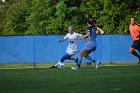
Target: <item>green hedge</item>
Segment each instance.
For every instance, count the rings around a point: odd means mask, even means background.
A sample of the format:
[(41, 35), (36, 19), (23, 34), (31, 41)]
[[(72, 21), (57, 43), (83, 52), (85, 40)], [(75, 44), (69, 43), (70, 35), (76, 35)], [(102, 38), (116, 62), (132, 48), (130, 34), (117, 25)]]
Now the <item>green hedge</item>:
[[(134, 16), (138, 18), (138, 22), (140, 22), (140, 0), (9, 0), (10, 2), (8, 7), (4, 7), (0, 12), (0, 13), (4, 15), (0, 15), (1, 19), (0, 20), (0, 30), (1, 30), (0, 34), (5, 35), (12, 35), (43, 34), (63, 34), (67, 33), (67, 29), (68, 25), (72, 24), (75, 25), (75, 30), (78, 32), (83, 33), (85, 32), (86, 24), (85, 19), (89, 16), (91, 16), (97, 19), (97, 26), (101, 28), (105, 31), (106, 34), (118, 34), (123, 33), (124, 29), (128, 28), (129, 23), (131, 15), (132, 16)], [(4, 5), (1, 1), (0, 5), (2, 6)]]

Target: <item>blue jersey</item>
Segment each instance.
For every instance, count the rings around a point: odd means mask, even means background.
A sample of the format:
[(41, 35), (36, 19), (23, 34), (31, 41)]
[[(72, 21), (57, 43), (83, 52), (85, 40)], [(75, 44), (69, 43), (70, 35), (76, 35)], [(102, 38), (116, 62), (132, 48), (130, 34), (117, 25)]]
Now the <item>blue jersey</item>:
[(96, 42), (96, 36), (97, 38), (96, 31), (94, 28), (94, 27), (91, 26), (86, 29), (86, 33), (90, 32), (90, 36), (88, 38), (88, 42), (92, 43), (95, 42)]
[(90, 35), (87, 40), (88, 40), (88, 42), (85, 47), (86, 50), (91, 51), (95, 51), (96, 49), (96, 36), (97, 38), (96, 33), (96, 29), (95, 31), (94, 27), (91, 26), (86, 29), (86, 33), (90, 32)]

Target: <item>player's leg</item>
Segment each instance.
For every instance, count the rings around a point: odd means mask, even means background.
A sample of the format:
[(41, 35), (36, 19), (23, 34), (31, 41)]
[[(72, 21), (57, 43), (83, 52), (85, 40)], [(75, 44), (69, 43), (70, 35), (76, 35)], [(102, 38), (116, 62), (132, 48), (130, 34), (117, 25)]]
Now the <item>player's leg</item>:
[(81, 65), (82, 59), (83, 56), (89, 60), (90, 61), (95, 63), (95, 62), (88, 54), (92, 53), (91, 52), (96, 50), (96, 44), (88, 44), (90, 45), (86, 45), (86, 46), (81, 52), (79, 56), (79, 59), (77, 65), (77, 67), (79, 70)]
[[(135, 48), (130, 47), (129, 52), (138, 58), (139, 58), (139, 61), (140, 61), (140, 55), (135, 51)], [(140, 62), (139, 63), (140, 63)]]
[(79, 70), (81, 65), (82, 59), (85, 53), (86, 55), (87, 51), (85, 48), (80, 52), (78, 59), (77, 66)]
[(84, 57), (90, 61), (91, 62), (95, 63), (95, 61), (89, 54), (93, 51), (89, 51), (89, 49), (84, 55)]
[[(140, 48), (140, 41), (134, 41), (129, 50), (129, 52), (138, 58), (139, 58), (140, 61), (140, 56), (135, 50)], [(138, 51), (139, 51), (139, 50), (138, 49)]]
[(70, 59), (72, 57), (70, 55), (66, 54), (60, 59), (60, 61), (53, 66), (49, 68), (57, 68), (58, 65), (63, 64), (65, 63), (63, 62), (67, 59)]
[(89, 56), (90, 53), (96, 51), (96, 43), (92, 43), (88, 45), (85, 46), (87, 47), (85, 47), (87, 51), (84, 55), (85, 59), (86, 58), (91, 62), (95, 63), (96, 67), (98, 67), (98, 65), (96, 61), (95, 62), (95, 58), (94, 60), (91, 56)]
[(72, 55), (69, 60), (73, 60), (77, 63), (78, 62), (78, 58), (74, 58)]
[[(85, 48), (84, 48), (79, 55), (78, 60), (77, 66), (79, 70), (82, 62), (82, 59), (84, 55), (88, 54), (88, 50)], [(92, 60), (91, 58), (90, 60)]]
[[(138, 48), (138, 51), (140, 55), (140, 48)], [(138, 64), (140, 64), (140, 57), (139, 60)]]
[(88, 51), (88, 52), (84, 54), (84, 57), (88, 59), (89, 61), (94, 63), (96, 68), (96, 70), (99, 66), (99, 62), (96, 62), (95, 59), (93, 59), (89, 54), (93, 51)]
[(135, 50), (135, 48), (130, 47), (129, 52), (135, 56), (139, 58), (140, 58), (140, 56)]
[(91, 52), (96, 50), (96, 43), (93, 43), (86, 45), (85, 49), (88, 51), (84, 54), (84, 57), (88, 59), (89, 61), (94, 62), (96, 61), (94, 60), (93, 60), (91, 56), (88, 55), (91, 53)]
[(140, 55), (140, 47), (138, 50), (138, 51)]
[(61, 58), (60, 62), (64, 62), (66, 59), (70, 59), (71, 57), (71, 55), (67, 54), (66, 54)]
[(140, 56), (135, 50), (137, 49), (139, 52), (140, 46), (140, 41), (134, 41), (129, 50), (130, 52), (131, 53), (135, 56), (139, 58)]
[(70, 56), (69, 60), (73, 60), (77, 63), (78, 62), (78, 58), (76, 58), (72, 57), (76, 54), (76, 51), (70, 50), (65, 52), (69, 55), (70, 55)]

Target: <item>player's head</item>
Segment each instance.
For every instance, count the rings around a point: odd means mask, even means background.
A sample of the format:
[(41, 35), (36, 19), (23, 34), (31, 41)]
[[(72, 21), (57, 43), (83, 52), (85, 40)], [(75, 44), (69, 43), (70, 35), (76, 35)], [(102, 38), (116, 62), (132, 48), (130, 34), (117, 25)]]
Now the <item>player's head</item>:
[(136, 24), (136, 18), (135, 17), (131, 17), (131, 23), (132, 25)]
[(71, 24), (68, 28), (68, 32), (71, 34), (75, 33), (74, 32), (74, 26), (72, 25)]
[(95, 26), (96, 21), (97, 20), (92, 18), (92, 17), (89, 17), (87, 20), (87, 24), (93, 26)]

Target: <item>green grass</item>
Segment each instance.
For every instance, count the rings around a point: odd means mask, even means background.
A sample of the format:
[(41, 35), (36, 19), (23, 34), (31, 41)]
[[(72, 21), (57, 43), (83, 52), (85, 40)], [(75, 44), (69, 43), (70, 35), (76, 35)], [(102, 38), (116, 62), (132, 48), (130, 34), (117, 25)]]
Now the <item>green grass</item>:
[[(140, 93), (140, 66), (135, 63), (115, 63), (112, 65), (105, 63), (98, 69), (94, 69), (94, 66), (87, 66), (83, 65), (83, 66), (80, 70), (74, 71), (72, 70), (68, 67), (61, 69), (52, 69), (46, 68), (52, 64), (36, 64), (37, 68), (36, 69), (30, 68), (33, 66), (30, 64), (25, 64), (20, 67), (24, 67), (22, 69), (18, 69), (19, 67), (18, 68), (19, 63), (14, 65), (10, 68), (10, 65), (0, 64), (0, 93)], [(68, 66), (73, 66), (73, 64), (69, 64)], [(9, 68), (11, 69), (7, 69), (7, 68)]]

